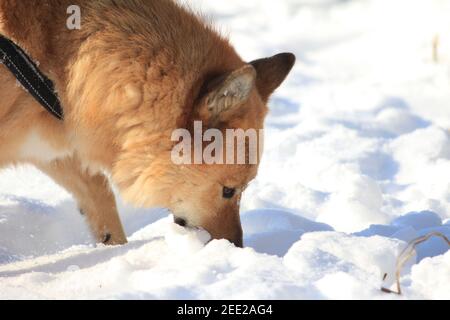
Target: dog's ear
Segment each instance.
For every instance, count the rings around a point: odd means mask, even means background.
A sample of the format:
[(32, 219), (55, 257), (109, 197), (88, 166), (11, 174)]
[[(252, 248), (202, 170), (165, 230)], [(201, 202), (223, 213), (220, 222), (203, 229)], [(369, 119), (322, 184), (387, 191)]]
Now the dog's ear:
[(262, 98), (266, 103), (270, 96), (278, 87), (279, 87), (286, 78), (289, 73), (293, 67), (295, 63), (296, 59), (295, 55), (291, 53), (282, 53), (272, 57), (256, 60), (250, 63), (255, 69), (257, 73), (256, 85), (259, 92)]
[(247, 102), (250, 96), (251, 92), (255, 86), (256, 72), (253, 66), (249, 65), (246, 65), (224, 76), (217, 78), (207, 85), (212, 89), (208, 89), (208, 92), (203, 102), (198, 111), (200, 118), (204, 121), (212, 125), (226, 120), (230, 117), (241, 107)]

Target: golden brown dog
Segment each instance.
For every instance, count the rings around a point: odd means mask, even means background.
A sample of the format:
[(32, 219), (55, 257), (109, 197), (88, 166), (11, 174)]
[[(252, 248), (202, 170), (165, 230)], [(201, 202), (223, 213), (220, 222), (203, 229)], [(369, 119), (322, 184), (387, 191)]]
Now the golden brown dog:
[(0, 64), (0, 166), (24, 163), (32, 163), (73, 194), (86, 217), (97, 240), (109, 244), (124, 244), (126, 239), (117, 211), (114, 197), (105, 174), (111, 177), (125, 199), (136, 205), (166, 207), (173, 212), (178, 224), (205, 228), (215, 238), (226, 238), (241, 247), (243, 241), (239, 213), (239, 202), (244, 188), (256, 176), (258, 165), (176, 165), (171, 160), (171, 151), (174, 145), (170, 135), (177, 127), (191, 130), (194, 120), (200, 120), (208, 127), (223, 130), (230, 128), (261, 129), (267, 111), (266, 104), (271, 94), (283, 81), (293, 66), (295, 58), (292, 54), (283, 54), (249, 63), (243, 61), (228, 42), (195, 15), (171, 0), (78, 0), (82, 21), (80, 30), (68, 30), (66, 23), (68, 6), (75, 4), (70, 0), (0, 0), (0, 32), (24, 49), (54, 83), (64, 109), (64, 122), (54, 118), (27, 93), (16, 85), (16, 79)]

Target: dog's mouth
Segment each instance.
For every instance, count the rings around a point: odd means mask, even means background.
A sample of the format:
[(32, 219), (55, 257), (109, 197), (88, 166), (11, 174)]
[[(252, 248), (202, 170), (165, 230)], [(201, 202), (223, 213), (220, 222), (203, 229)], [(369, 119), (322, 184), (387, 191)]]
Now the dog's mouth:
[(207, 230), (199, 226), (194, 226), (189, 224), (187, 220), (187, 219), (175, 216), (174, 217), (174, 223), (180, 226), (189, 230), (200, 231), (204, 231), (208, 232)]
[(188, 227), (188, 224), (186, 219), (174, 216), (174, 223), (182, 227)]
[[(190, 224), (188, 222), (185, 218), (174, 216), (174, 223), (186, 229), (196, 231), (205, 231), (209, 234), (211, 235), (207, 230), (201, 227), (188, 225)], [(234, 241), (228, 240), (231, 241), (236, 247), (243, 248), (243, 244), (242, 241)], [(209, 240), (205, 243), (205, 246), (215, 239), (211, 236)]]
[(207, 233), (209, 238), (208, 240), (204, 240), (203, 242), (205, 246), (210, 243), (213, 239), (210, 234), (207, 230), (201, 227), (195, 226), (190, 226), (185, 218), (182, 218), (174, 216), (174, 223), (181, 227), (186, 229), (189, 230), (197, 232), (205, 232)]

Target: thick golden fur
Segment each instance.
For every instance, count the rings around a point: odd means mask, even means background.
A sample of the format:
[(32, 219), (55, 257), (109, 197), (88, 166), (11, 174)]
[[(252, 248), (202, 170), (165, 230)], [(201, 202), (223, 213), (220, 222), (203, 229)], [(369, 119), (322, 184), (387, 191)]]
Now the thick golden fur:
[[(239, 202), (242, 190), (257, 174), (257, 166), (221, 166), (215, 165), (177, 166), (171, 162), (170, 155), (173, 145), (170, 138), (174, 128), (191, 128), (193, 120), (206, 120), (200, 111), (203, 103), (202, 95), (210, 93), (209, 83), (247, 65), (237, 54), (228, 42), (195, 16), (170, 0), (78, 0), (82, 15), (82, 30), (70, 30), (66, 28), (67, 8), (74, 1), (58, 0), (0, 0), (0, 33), (8, 37), (24, 48), (39, 65), (41, 70), (54, 81), (64, 109), (65, 117), (63, 122), (56, 120), (16, 84), (16, 80), (4, 66), (0, 66), (0, 166), (31, 162), (72, 193), (88, 218), (97, 240), (113, 244), (125, 243), (126, 239), (116, 210), (114, 197), (103, 172), (109, 174), (125, 199), (139, 206), (158, 206), (170, 208), (175, 215), (186, 219), (190, 225), (204, 227), (216, 238), (226, 238), (240, 245), (243, 241), (239, 218)], [(288, 73), (293, 63), (292, 58), (288, 61), (262, 61), (254, 65), (259, 74), (244, 106), (219, 121), (218, 128), (263, 128), (267, 99)], [(222, 199), (222, 186), (230, 186), (239, 190), (233, 201)]]

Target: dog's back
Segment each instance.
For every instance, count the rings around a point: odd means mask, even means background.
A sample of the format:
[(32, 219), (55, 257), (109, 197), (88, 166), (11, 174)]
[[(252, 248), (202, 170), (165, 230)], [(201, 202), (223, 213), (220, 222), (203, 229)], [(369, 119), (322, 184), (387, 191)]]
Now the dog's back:
[[(41, 137), (58, 147), (73, 148), (66, 137), (68, 125), (81, 119), (107, 117), (109, 111), (106, 105), (103, 110), (99, 107), (109, 96), (119, 100), (122, 92), (111, 93), (126, 82), (152, 82), (152, 92), (146, 93), (152, 101), (154, 114), (164, 113), (171, 120), (170, 129), (183, 122), (190, 112), (189, 105), (205, 79), (239, 67), (243, 62), (228, 43), (201, 20), (172, 1), (119, 0), (78, 1), (81, 11), (81, 30), (69, 30), (66, 25), (68, 1), (59, 0), (27, 1), (0, 0), (0, 32), (18, 43), (39, 65), (42, 71), (54, 81), (67, 115), (65, 124), (56, 121), (18, 85), (15, 79), (4, 66), (0, 66), (0, 152), (0, 162), (6, 162), (8, 156), (12, 160), (19, 160), (20, 155), (14, 146), (24, 144), (31, 131), (36, 129)], [(137, 88), (130, 88), (122, 108), (133, 108), (126, 103), (132, 99)], [(120, 121), (126, 127), (139, 120), (129, 115)], [(98, 129), (107, 132), (109, 128), (102, 128), (90, 123)], [(161, 124), (162, 119), (156, 119), (155, 123)], [(142, 119), (142, 114), (135, 114)], [(141, 97), (133, 97), (140, 101)]]

